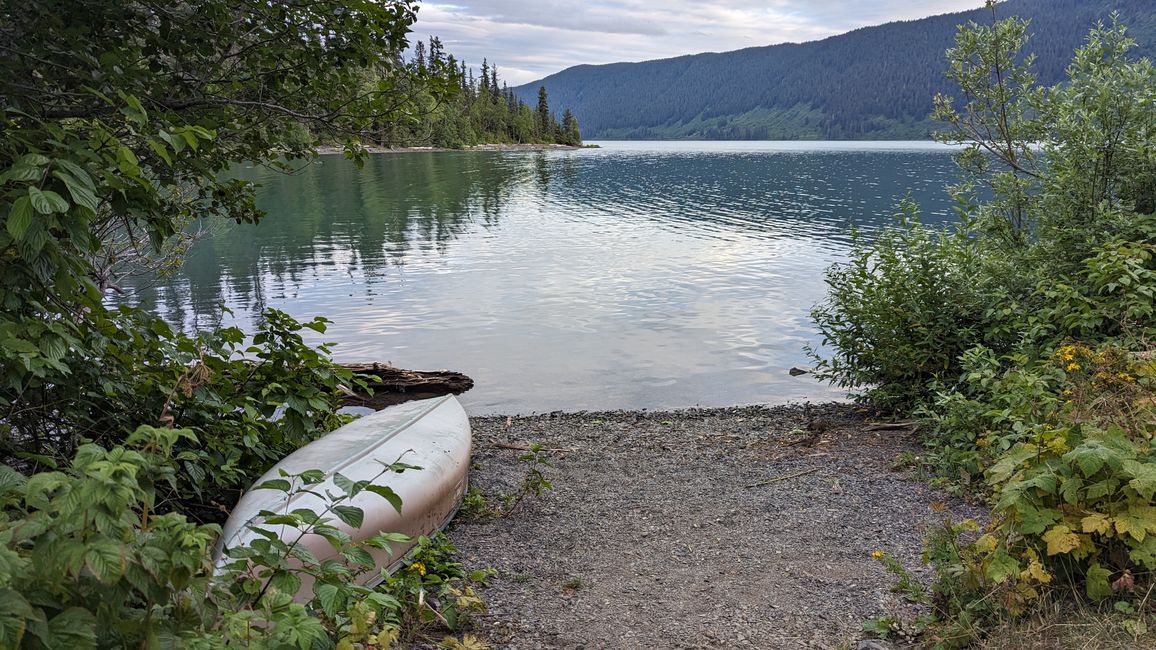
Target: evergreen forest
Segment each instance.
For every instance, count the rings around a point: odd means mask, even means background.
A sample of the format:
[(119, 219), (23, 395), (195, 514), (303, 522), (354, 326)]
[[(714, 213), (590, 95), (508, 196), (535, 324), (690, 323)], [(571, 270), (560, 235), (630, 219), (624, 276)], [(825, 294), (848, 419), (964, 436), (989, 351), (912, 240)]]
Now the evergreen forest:
[(540, 87), (534, 91), (533, 107), (518, 97), (499, 76), (497, 66), (484, 59), (478, 72), (446, 51), (439, 38), (432, 36), (428, 42), (416, 42), (406, 65), (409, 79), (420, 80), (438, 76), (457, 90), (447, 98), (436, 99), (427, 92), (417, 92), (422, 109), (410, 121), (382, 123), (376, 131), (376, 144), (389, 147), (431, 146), (445, 148), (459, 148), (481, 144), (551, 144), (580, 145), (582, 140), (577, 119), (569, 109), (564, 110), (560, 119), (550, 107), (545, 89)]

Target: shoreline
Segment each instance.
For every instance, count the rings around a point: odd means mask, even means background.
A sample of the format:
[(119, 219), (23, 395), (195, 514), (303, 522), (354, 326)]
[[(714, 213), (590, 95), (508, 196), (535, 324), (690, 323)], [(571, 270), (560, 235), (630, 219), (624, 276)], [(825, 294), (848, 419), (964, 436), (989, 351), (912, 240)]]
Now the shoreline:
[[(578, 150), (586, 148), (595, 148), (579, 145), (550, 144), (543, 143), (539, 144), (482, 144), (458, 148), (452, 148), (425, 146), (417, 147), (399, 147), (395, 148), (378, 145), (363, 145), (366, 151), (371, 154), (393, 154), (493, 151), (500, 152), (533, 151)], [(344, 147), (335, 145), (327, 145), (316, 148), (316, 154), (321, 155), (335, 155), (344, 153)]]
[[(923, 584), (930, 582), (931, 570), (919, 564), (924, 528), (940, 525), (943, 517), (984, 519), (986, 510), (929, 487), (920, 477), (918, 435), (909, 429), (880, 430), (854, 405), (825, 403), (808, 405), (711, 407), (661, 411), (554, 412), (529, 416), (471, 416), (475, 446), (469, 484), (494, 499), (518, 491), (529, 468), (521, 451), (539, 443), (551, 464), (540, 468), (554, 490), (524, 500), (509, 516), (472, 518), (461, 513), (446, 531), (468, 569), (491, 567), (498, 570), (482, 593), (489, 607), (476, 628), (492, 646), (523, 649), (635, 648), (850, 647), (863, 636), (862, 620), (887, 613), (910, 621), (921, 612), (893, 592), (894, 578), (870, 554), (883, 549), (904, 563)], [(916, 458), (915, 465), (897, 459)]]

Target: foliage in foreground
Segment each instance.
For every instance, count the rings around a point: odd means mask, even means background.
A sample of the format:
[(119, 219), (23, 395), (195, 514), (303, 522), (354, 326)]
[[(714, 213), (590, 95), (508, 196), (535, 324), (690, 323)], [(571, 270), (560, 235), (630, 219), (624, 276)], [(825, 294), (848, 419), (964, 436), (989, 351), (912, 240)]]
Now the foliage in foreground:
[[(322, 511), (265, 512), (253, 528), (266, 539), (227, 551), (218, 567), (209, 558), (220, 527), (191, 522), (181, 514), (156, 512), (164, 487), (176, 485), (179, 468), (173, 454), (179, 442), (196, 440), (188, 430), (141, 427), (121, 445), (107, 449), (91, 443), (80, 448), (68, 471), (39, 473), (28, 477), (0, 465), (0, 608), (0, 647), (169, 647), (214, 648), (242, 643), (255, 648), (388, 647), (427, 633), (431, 621), (457, 630), (470, 612), (483, 607), (471, 586), (485, 575), (469, 576), (451, 559), (455, 549), (441, 537), (419, 539), (412, 565), (392, 576), (383, 574), (376, 587), (361, 586), (377, 565), (369, 551), (409, 541), (403, 536), (383, 532), (354, 543), (335, 523), (358, 524), (363, 512), (344, 503), (364, 490), (376, 492), (398, 507), (395, 496), (375, 481), (343, 482)], [(291, 494), (318, 485), (321, 472), (308, 472), (258, 486)], [(321, 536), (333, 546), (334, 558), (319, 558), (299, 543), (306, 536)], [(293, 601), (304, 578), (313, 583), (305, 602)], [(396, 464), (384, 466), (379, 476), (418, 468)], [(277, 531), (300, 530), (300, 535), (277, 535)]]
[[(343, 485), (323, 512), (264, 513), (268, 525), (298, 529), (331, 540), (338, 559), (313, 559), (298, 545), (276, 538), (231, 551), (228, 566), (214, 567), (210, 556), (220, 520), (239, 492), (277, 459), (343, 422), (335, 407), (353, 379), (330, 360), (327, 348), (305, 345), (304, 330), (325, 331), (324, 319), (301, 323), (280, 312), (267, 311), (251, 337), (233, 327), (187, 336), (140, 309), (107, 304), (123, 275), (178, 262), (189, 240), (182, 235), (196, 221), (258, 222), (253, 185), (228, 177), (230, 166), (247, 162), (285, 168), (285, 157), (309, 157), (319, 142), (345, 141), (347, 156), (361, 162), (363, 137), (421, 114), (427, 101), (442, 102), (457, 90), (448, 77), (400, 64), (417, 8), (411, 0), (284, 1), (218, 0), (136, 2), (65, 0), (48, 11), (39, 3), (6, 3), (0, 35), (0, 366), (0, 647), (145, 647), (386, 647), (415, 629), (408, 621), (436, 619), (452, 627), (475, 602), (458, 569), (444, 562), (403, 587), (393, 578), (370, 590), (355, 579), (368, 568), (365, 549), (398, 541), (386, 534), (353, 545), (331, 522), (360, 520), (361, 512), (343, 502), (369, 485)], [(294, 584), (314, 583), (309, 602), (293, 602)], [(316, 473), (291, 478), (290, 490), (309, 486)], [(426, 540), (424, 552), (447, 550), (443, 542)]]
[(833, 352), (817, 361), (826, 377), (884, 411), (923, 415), (929, 449), (948, 486), (972, 488), (991, 497), (993, 512), (985, 530), (968, 536), (967, 526), (951, 525), (931, 535), (926, 559), (936, 566), (938, 579), (930, 599), (940, 620), (931, 638), (946, 646), (966, 645), (991, 621), (1030, 610), (1048, 591), (1096, 601), (1133, 599), (1138, 607), (1156, 582), (1156, 453), (1156, 252), (1156, 74), (1150, 61), (1128, 59), (1132, 43), (1121, 26), (1095, 27), (1069, 67), (1067, 83), (1051, 88), (1036, 87), (1030, 58), (1019, 54), (1028, 37), (1026, 23), (1015, 19), (963, 27), (949, 56), (951, 77), (964, 88), (962, 108), (941, 97), (936, 114), (952, 128), (943, 139), (968, 145), (959, 156), (965, 180), (953, 190), (961, 222), (955, 229), (939, 231), (919, 225), (915, 207), (905, 207), (905, 218), (871, 242), (858, 238), (850, 262), (828, 271), (829, 299), (812, 313)]

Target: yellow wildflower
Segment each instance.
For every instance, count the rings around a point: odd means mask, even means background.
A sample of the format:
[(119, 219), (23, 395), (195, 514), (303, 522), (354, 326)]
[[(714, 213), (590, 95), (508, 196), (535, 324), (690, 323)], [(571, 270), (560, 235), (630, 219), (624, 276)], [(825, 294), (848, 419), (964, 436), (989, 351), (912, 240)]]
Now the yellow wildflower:
[(427, 568), (423, 563), (419, 562), (415, 562), (409, 566), (409, 570), (417, 572), (420, 576), (425, 576), (427, 572)]
[(879, 559), (883, 558), (885, 554), (884, 552), (880, 550), (876, 550), (871, 553), (871, 557), (875, 559)]
[(1066, 367), (1067, 372), (1072, 372), (1081, 369), (1081, 364), (1074, 362), (1070, 362)]
[(1117, 378), (1125, 382), (1134, 382), (1136, 378), (1126, 373), (1117, 373)]

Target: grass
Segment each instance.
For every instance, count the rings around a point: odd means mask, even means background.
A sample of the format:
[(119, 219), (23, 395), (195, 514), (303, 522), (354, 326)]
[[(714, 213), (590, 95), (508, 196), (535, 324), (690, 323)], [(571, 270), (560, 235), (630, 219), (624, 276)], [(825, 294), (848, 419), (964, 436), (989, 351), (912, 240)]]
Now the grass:
[(1057, 600), (1042, 606), (1034, 615), (1016, 621), (1012, 621), (991, 629), (983, 640), (975, 645), (976, 650), (1087, 650), (1111, 648), (1131, 649), (1156, 648), (1156, 615), (1153, 610), (1151, 598), (1156, 595), (1150, 591), (1138, 611), (1131, 611), (1131, 606), (1125, 605), (1122, 612), (1110, 605), (1098, 607), (1066, 600)]

